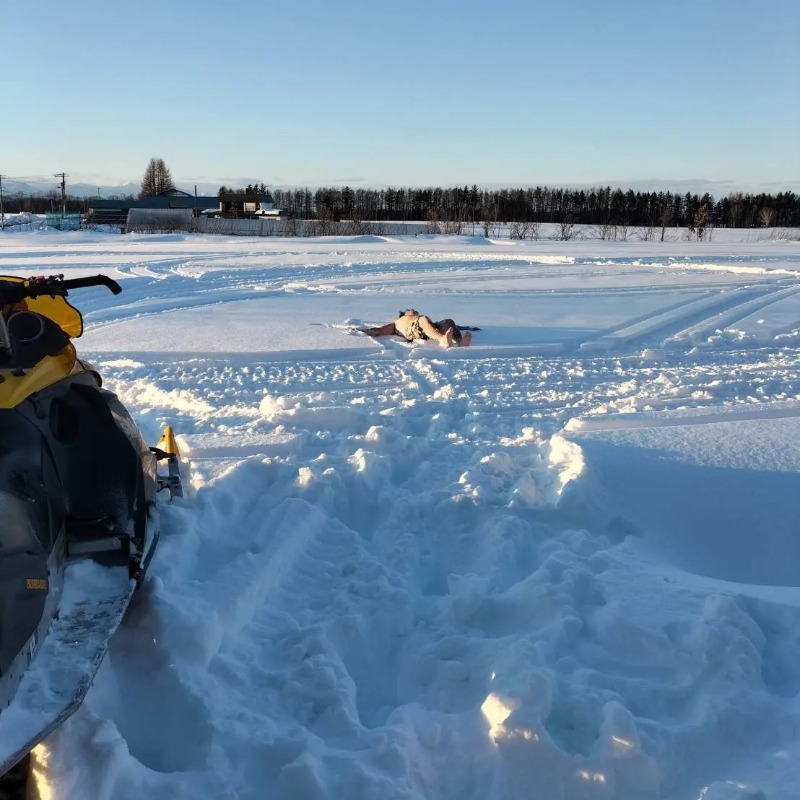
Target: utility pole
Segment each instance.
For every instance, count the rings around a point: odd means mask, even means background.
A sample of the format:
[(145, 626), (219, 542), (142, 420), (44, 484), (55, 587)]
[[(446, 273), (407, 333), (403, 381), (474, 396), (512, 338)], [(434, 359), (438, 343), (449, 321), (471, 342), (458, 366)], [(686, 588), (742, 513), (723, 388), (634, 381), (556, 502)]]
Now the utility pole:
[(3, 202), (2, 183), (2, 179), (7, 176), (0, 174), (0, 228), (4, 228), (4, 207)]
[(63, 173), (56, 173), (53, 177), (60, 177), (61, 181), (62, 209), (61, 214), (64, 219), (66, 212), (66, 189), (65, 178), (69, 176), (62, 172)]

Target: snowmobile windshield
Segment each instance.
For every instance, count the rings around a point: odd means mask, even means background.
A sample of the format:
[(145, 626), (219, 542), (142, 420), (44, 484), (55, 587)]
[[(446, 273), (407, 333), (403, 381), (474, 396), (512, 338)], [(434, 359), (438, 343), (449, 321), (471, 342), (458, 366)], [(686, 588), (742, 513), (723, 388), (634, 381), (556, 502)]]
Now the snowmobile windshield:
[[(80, 337), (83, 331), (83, 321), (81, 313), (62, 296), (43, 296), (25, 299), (22, 309), (41, 314), (56, 323), (69, 337), (74, 338)], [(27, 279), (9, 276), (0, 276), (0, 289), (4, 282), (13, 283), (28, 283)]]

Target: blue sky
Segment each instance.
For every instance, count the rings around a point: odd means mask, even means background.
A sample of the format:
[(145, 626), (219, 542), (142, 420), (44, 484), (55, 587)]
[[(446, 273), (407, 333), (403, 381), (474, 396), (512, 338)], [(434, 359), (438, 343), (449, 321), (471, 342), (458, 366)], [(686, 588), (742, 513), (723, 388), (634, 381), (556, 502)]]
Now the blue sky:
[(41, 0), (4, 7), (0, 18), (6, 78), (0, 100), (0, 173), (13, 177), (47, 176), (63, 170), (78, 178), (139, 181), (151, 156), (163, 157), (175, 177), (186, 181), (256, 179), (271, 185), (565, 184), (618, 181), (707, 179), (745, 187), (800, 181), (800, 2), (796, 0), (578, 0), (378, 2), (305, 0), (301, 3), (228, 0), (140, 0), (126, 5), (97, 0)]

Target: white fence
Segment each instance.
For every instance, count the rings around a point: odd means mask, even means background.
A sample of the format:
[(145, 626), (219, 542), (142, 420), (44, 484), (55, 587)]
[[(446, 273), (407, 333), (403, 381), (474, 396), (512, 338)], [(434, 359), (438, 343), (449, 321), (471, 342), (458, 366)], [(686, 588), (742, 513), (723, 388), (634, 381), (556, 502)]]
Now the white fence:
[(188, 209), (160, 209), (132, 208), (128, 211), (126, 228), (128, 232), (141, 232), (148, 233), (170, 231), (190, 231), (192, 222), (192, 211)]
[(322, 220), (265, 219), (251, 218), (223, 218), (193, 217), (191, 210), (131, 209), (128, 214), (127, 227), (128, 232), (148, 232), (180, 231), (239, 236), (259, 236), (304, 237), (342, 235), (413, 235), (428, 232), (427, 225), (418, 223), (366, 222), (345, 220), (338, 222)]
[[(129, 232), (153, 233), (179, 231), (235, 236), (311, 237), (372, 235), (379, 236), (433, 234), (480, 236), (494, 239), (562, 241), (575, 240), (598, 240), (663, 242), (690, 241), (698, 239), (697, 233), (687, 229), (669, 228), (614, 226), (610, 229), (587, 225), (564, 225), (553, 223), (495, 223), (489, 224), (446, 222), (398, 222), (305, 220), (281, 219), (193, 217), (190, 210), (166, 210), (130, 209), (126, 226)], [(710, 241), (718, 236), (726, 241), (800, 240), (800, 229), (718, 229), (706, 228), (702, 237), (703, 241)]]
[(338, 222), (323, 220), (265, 219), (207, 218), (199, 217), (191, 220), (191, 230), (195, 232), (229, 235), (299, 237), (351, 235), (414, 235), (427, 232), (426, 225), (418, 223), (401, 223), (345, 220)]

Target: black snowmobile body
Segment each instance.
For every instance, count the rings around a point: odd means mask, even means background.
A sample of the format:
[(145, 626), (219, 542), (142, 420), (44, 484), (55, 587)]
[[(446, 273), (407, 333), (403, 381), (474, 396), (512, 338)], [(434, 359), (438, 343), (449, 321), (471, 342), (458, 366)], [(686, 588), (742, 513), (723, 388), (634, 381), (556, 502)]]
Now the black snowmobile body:
[[(176, 453), (147, 446), (132, 419), (115, 394), (104, 389), (96, 372), (78, 359), (69, 339), (83, 331), (79, 313), (64, 301), (69, 289), (103, 284), (117, 293), (119, 286), (103, 276), (67, 281), (58, 276), (44, 279), (0, 278), (0, 776), (78, 708), (136, 587), (141, 584), (158, 540), (156, 496), (161, 488), (170, 488), (170, 496), (179, 493)], [(101, 592), (90, 592), (84, 601), (62, 609), (62, 594), (70, 579), (69, 563), (88, 558), (101, 563), (114, 577)], [(40, 686), (27, 674), (33, 662), (43, 665), (35, 680), (48, 673), (47, 652), (56, 660), (64, 644), (74, 649), (68, 663), (58, 663), (58, 686)], [(158, 476), (158, 461), (167, 460), (172, 478)]]

